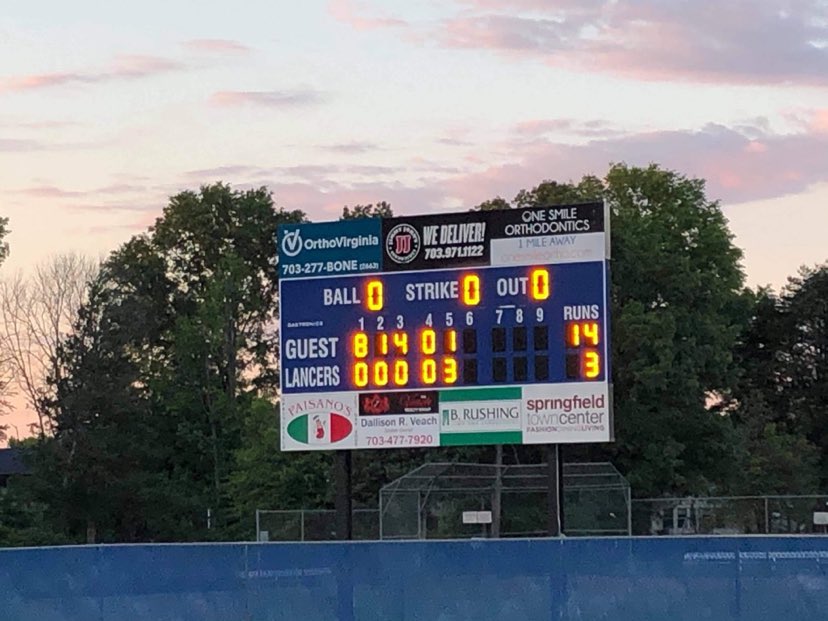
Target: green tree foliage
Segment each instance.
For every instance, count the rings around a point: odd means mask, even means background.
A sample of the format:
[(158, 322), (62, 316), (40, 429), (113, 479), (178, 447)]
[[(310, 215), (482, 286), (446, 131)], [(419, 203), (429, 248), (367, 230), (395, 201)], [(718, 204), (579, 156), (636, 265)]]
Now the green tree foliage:
[(729, 406), (740, 425), (746, 459), (753, 465), (759, 460), (762, 467), (748, 468), (753, 476), (742, 484), (742, 489), (756, 489), (758, 481), (762, 488), (794, 493), (812, 493), (828, 480), (828, 264), (812, 268), (803, 268), (798, 276), (793, 277), (778, 296), (764, 289), (757, 292), (752, 320), (737, 350), (741, 376), (735, 386)]
[(479, 205), (480, 209), (542, 206), (605, 199), (612, 210), (612, 315), (614, 400), (617, 441), (601, 450), (591, 447), (569, 450), (569, 456), (609, 457), (626, 473), (637, 495), (647, 495), (713, 492), (713, 482), (726, 478), (736, 456), (730, 448), (734, 432), (728, 418), (712, 413), (706, 404), (711, 393), (729, 388), (735, 368), (732, 352), (750, 308), (744, 294), (740, 258), (718, 204), (706, 199), (703, 181), (688, 178), (653, 165), (646, 168), (613, 165), (603, 180), (588, 175), (576, 184), (546, 181), (534, 188), (520, 191), (510, 204), (499, 198)]
[(272, 355), (276, 309), (276, 228), (279, 223), (304, 221), (303, 212), (277, 210), (267, 190), (234, 191), (223, 183), (176, 195), (147, 234), (136, 236), (110, 257), (92, 289), (89, 302), (81, 311), (75, 333), (62, 348), (61, 361), (66, 370), (50, 409), (55, 435), (44, 441), (39, 471), (59, 516), (65, 516), (62, 529), (78, 538), (125, 541), (190, 539), (215, 535), (204, 532), (209, 508), (214, 528), (226, 526), (233, 509), (224, 488), (233, 471), (244, 428), (257, 397), (275, 389)]
[(340, 219), (347, 220), (365, 218), (386, 218), (393, 217), (393, 211), (391, 205), (383, 200), (375, 204), (357, 204), (352, 207), (344, 206)]
[(9, 226), (9, 219), (6, 217), (0, 217), (0, 264), (2, 264), (9, 255), (9, 245), (6, 239), (10, 233)]
[[(331, 507), (331, 452), (280, 453), (275, 339), (278, 301), (276, 230), (279, 224), (306, 221), (305, 213), (278, 209), (266, 189), (239, 191), (217, 184), (174, 196), (152, 228), (121, 246), (104, 264), (79, 313), (72, 336), (61, 344), (53, 396), (45, 404), (53, 431), (27, 450), (35, 475), (0, 494), (0, 543), (86, 541), (172, 541), (251, 536), (255, 509)], [(499, 196), (475, 207), (484, 210), (606, 200), (612, 212), (611, 308), (616, 443), (566, 448), (567, 461), (609, 459), (621, 468), (639, 496), (741, 492), (807, 492), (828, 475), (827, 354), (828, 267), (805, 271), (777, 296), (768, 291), (746, 292), (736, 248), (718, 204), (705, 196), (704, 183), (655, 166), (643, 168), (614, 165), (603, 179), (588, 176), (575, 183), (545, 181), (509, 201)], [(380, 486), (427, 461), (494, 462), (496, 447), (353, 452), (354, 502), (374, 506)], [(384, 202), (343, 208), (342, 219), (393, 216), (390, 204)], [(505, 447), (504, 461), (537, 462), (544, 458), (539, 447)], [(0, 219), (0, 243), (8, 223)], [(8, 250), (0, 244), (0, 261)]]

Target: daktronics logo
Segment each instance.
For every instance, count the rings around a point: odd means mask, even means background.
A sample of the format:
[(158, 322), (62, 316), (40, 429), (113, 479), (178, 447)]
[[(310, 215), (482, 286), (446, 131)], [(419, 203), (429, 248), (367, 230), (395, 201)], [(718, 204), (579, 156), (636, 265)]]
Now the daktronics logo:
[(301, 232), (298, 228), (294, 231), (285, 233), (282, 239), (281, 248), (283, 253), (289, 257), (295, 257), (303, 251), (335, 250), (344, 249), (356, 249), (373, 246), (379, 246), (380, 242), (379, 237), (375, 235), (341, 236), (328, 238), (314, 238), (302, 239)]

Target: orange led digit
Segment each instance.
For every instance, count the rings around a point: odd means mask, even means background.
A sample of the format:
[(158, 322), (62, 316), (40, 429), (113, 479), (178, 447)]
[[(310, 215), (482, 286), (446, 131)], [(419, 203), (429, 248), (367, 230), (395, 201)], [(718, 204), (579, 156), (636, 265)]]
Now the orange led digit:
[(461, 292), (462, 300), (465, 305), (472, 306), (479, 305), (481, 298), (480, 277), (475, 274), (467, 274), (462, 277), (461, 284)]
[(587, 350), (583, 353), (582, 362), (582, 372), (584, 377), (588, 379), (595, 379), (601, 374), (601, 364), (599, 352), (592, 350)]
[(383, 299), (383, 283), (379, 280), (371, 280), (367, 282), (365, 299), (368, 310), (375, 311), (382, 310), (384, 304)]
[(453, 328), (448, 330), (444, 331), (444, 351), (447, 353), (455, 353), (457, 350), (457, 332)]
[(536, 268), (531, 271), (530, 276), (530, 298), (537, 301), (542, 301), (548, 299), (550, 295), (550, 282), (549, 271), (544, 268)]
[(367, 357), (368, 351), (368, 336), (363, 332), (357, 332), (353, 338), (353, 351), (356, 358), (363, 358)]
[(578, 322), (570, 323), (567, 331), (568, 341), (569, 346), (574, 347), (579, 347), (581, 344), (581, 326)]
[(375, 348), (376, 355), (384, 356), (388, 354), (389, 348), (388, 342), (389, 340), (388, 334), (384, 332), (376, 333)]
[(445, 357), (443, 360), (443, 379), (446, 384), (455, 384), (458, 378), (458, 367), (456, 359), (449, 357)]
[(397, 354), (408, 355), (408, 338), (406, 332), (401, 332), (397, 331), (393, 333), (393, 343)]
[(394, 362), (393, 375), (393, 381), (396, 386), (404, 386), (408, 384), (409, 372), (408, 362), (405, 360), (397, 360)]
[(354, 364), (354, 382), (355, 386), (362, 388), (368, 386), (368, 379), (369, 375), (368, 370), (368, 363), (361, 361)]
[(598, 345), (599, 341), (598, 322), (587, 322), (582, 324), (582, 332), (585, 339), (588, 343), (594, 346)]
[(435, 330), (429, 328), (424, 330), (421, 332), (420, 347), (421, 352), (427, 355), (433, 355), (436, 351), (436, 335)]
[(374, 361), (373, 376), (375, 386), (384, 386), (388, 384), (389, 374), (388, 363), (384, 360)]
[(424, 359), (421, 364), (421, 372), (422, 382), (426, 384), (435, 384), (437, 377), (437, 369), (435, 359)]

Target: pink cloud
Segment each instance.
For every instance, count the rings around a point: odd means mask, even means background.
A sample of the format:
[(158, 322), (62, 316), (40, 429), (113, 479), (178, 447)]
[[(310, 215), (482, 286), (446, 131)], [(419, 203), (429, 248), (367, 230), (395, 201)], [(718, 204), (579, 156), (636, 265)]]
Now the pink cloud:
[(120, 80), (140, 79), (185, 68), (182, 64), (172, 60), (153, 56), (139, 55), (121, 55), (116, 57), (108, 67), (98, 71), (57, 72), (51, 73), (16, 76), (0, 80), (0, 92), (21, 92), (74, 84), (90, 84), (103, 83)]
[(514, 128), (516, 134), (536, 139), (540, 135), (549, 134), (570, 135), (584, 137), (607, 137), (616, 136), (627, 132), (616, 127), (610, 122), (602, 120), (589, 120), (565, 119), (532, 119), (520, 122)]
[(186, 48), (194, 51), (215, 54), (245, 54), (251, 52), (250, 48), (237, 41), (222, 39), (197, 39), (188, 41), (183, 44)]
[[(645, 166), (653, 162), (685, 174), (706, 179), (709, 198), (720, 199), (731, 204), (798, 193), (817, 183), (828, 181), (828, 170), (821, 164), (828, 160), (828, 136), (812, 133), (788, 134), (773, 134), (755, 130), (762, 137), (758, 141), (742, 132), (718, 125), (709, 125), (697, 131), (648, 132), (592, 141), (583, 145), (570, 145), (547, 141), (536, 141), (528, 145), (516, 142), (511, 163), (487, 167), (478, 172), (458, 176), (443, 183), (446, 192), (468, 204), (475, 204), (496, 195), (513, 196), (519, 189), (531, 187), (546, 179), (562, 181), (575, 180), (586, 174), (603, 175), (611, 162), (623, 161), (631, 165)], [(757, 142), (763, 144), (762, 148), (749, 147)]]
[(817, 132), (824, 132), (828, 133), (828, 108), (824, 109), (818, 110), (813, 113), (810, 125), (811, 129)]
[(24, 152), (41, 150), (45, 148), (45, 144), (39, 141), (24, 139), (10, 139), (0, 138), (0, 153), (5, 152)]
[(18, 193), (37, 198), (65, 198), (81, 196), (85, 194), (84, 192), (74, 191), (67, 190), (53, 186), (37, 186), (18, 190)]
[(311, 89), (296, 89), (298, 90), (274, 91), (220, 91), (213, 94), (210, 98), (211, 103), (218, 106), (231, 107), (250, 105), (278, 108), (315, 105), (325, 100), (325, 96), (321, 92)]
[(330, 0), (328, 7), (329, 13), (336, 19), (349, 25), (356, 30), (370, 30), (393, 27), (405, 27), (409, 24), (404, 20), (382, 16), (365, 17), (365, 9), (353, 0)]
[(300, 184), (257, 178), (272, 189), (280, 204), (309, 211), (334, 212), (344, 204), (387, 200), (401, 213), (444, 209), (448, 206), (472, 206), (495, 196), (513, 197), (521, 189), (534, 187), (543, 180), (576, 181), (588, 173), (603, 177), (611, 163), (622, 161), (631, 165), (646, 166), (653, 162), (686, 175), (706, 179), (708, 197), (733, 204), (799, 193), (820, 182), (828, 182), (828, 171), (823, 164), (828, 158), (828, 136), (814, 133), (776, 134), (755, 127), (748, 133), (714, 124), (692, 131), (656, 131), (596, 139), (583, 144), (568, 144), (541, 139), (528, 142), (520, 134), (504, 144), (489, 146), (508, 152), (508, 163), (459, 172), (438, 167), (417, 167), (422, 174), (421, 182), (408, 185), (392, 182), (384, 183), (375, 179), (357, 183), (334, 179), (353, 179), (356, 172), (315, 165), (310, 169), (295, 167), (306, 176)]
[(641, 80), (687, 81), (720, 83), (828, 85), (828, 6), (821, 0), (733, 0), (713, 6), (705, 2), (650, 0), (454, 0), (462, 9), (435, 21), (408, 26), (417, 33), (416, 41), (432, 41), (444, 47), (491, 51), (511, 58), (539, 60), (554, 67), (608, 73)]

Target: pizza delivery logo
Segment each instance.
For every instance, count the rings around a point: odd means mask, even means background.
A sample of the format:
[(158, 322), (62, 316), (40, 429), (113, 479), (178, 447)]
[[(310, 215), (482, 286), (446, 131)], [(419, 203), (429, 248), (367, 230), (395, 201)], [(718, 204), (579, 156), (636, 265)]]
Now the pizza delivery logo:
[(292, 419), (287, 426), (287, 433), (293, 440), (303, 444), (314, 445), (334, 444), (348, 438), (353, 431), (353, 426), (349, 417), (351, 407), (335, 399), (309, 399), (292, 405), (289, 409), (290, 413), (301, 412), (298, 416)]
[(408, 264), (416, 258), (420, 251), (421, 242), (419, 233), (413, 226), (403, 223), (392, 228), (386, 239), (386, 251), (389, 257), (397, 264)]

